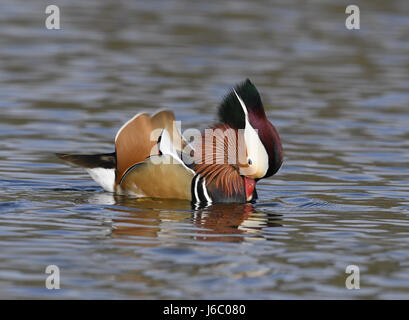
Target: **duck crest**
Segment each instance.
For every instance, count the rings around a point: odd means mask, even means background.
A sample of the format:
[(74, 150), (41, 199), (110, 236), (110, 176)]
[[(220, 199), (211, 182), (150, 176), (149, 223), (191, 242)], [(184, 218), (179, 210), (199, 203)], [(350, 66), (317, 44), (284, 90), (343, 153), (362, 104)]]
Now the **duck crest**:
[(245, 114), (243, 110), (242, 106), (237, 96), (239, 96), (244, 103), (246, 107), (248, 112), (264, 115), (264, 110), (260, 95), (256, 88), (249, 79), (247, 79), (238, 85), (227, 94), (224, 98), (218, 109), (218, 116), (220, 121), (229, 125), (234, 128), (239, 129), (245, 129)]

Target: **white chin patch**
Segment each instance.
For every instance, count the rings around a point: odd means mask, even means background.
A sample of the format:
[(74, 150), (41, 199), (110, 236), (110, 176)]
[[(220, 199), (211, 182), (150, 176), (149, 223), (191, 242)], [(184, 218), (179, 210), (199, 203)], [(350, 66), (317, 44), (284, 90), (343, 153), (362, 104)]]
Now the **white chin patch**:
[(104, 188), (105, 191), (114, 192), (115, 173), (115, 169), (95, 168), (88, 168), (87, 171), (95, 182)]

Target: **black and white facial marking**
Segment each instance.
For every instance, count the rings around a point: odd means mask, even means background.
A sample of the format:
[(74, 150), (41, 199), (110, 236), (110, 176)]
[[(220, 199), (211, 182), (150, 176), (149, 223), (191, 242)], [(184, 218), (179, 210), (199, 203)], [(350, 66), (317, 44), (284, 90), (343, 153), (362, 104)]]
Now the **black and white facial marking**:
[(245, 119), (244, 138), (247, 151), (247, 158), (248, 168), (242, 169), (240, 174), (253, 178), (259, 178), (263, 177), (266, 173), (268, 169), (268, 155), (265, 148), (260, 139), (256, 131), (249, 122), (247, 108), (241, 97), (237, 93), (235, 89), (234, 92), (239, 102), (245, 115)]
[(238, 85), (225, 97), (218, 110), (219, 120), (237, 129), (244, 129), (246, 125), (246, 118), (253, 129), (257, 129), (257, 134), (267, 154), (268, 164), (266, 173), (261, 177), (254, 178), (257, 180), (270, 176), (276, 173), (281, 166), (283, 158), (281, 142), (278, 134), (275, 128), (267, 118), (264, 109), (260, 96), (255, 86), (247, 78), (244, 82)]

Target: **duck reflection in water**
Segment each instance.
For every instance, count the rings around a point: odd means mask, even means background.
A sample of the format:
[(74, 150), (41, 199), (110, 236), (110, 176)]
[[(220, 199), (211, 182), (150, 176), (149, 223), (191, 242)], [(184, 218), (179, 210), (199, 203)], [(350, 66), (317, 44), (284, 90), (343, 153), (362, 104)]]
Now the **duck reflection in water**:
[[(116, 213), (113, 219), (113, 225), (112, 236), (118, 238), (126, 236), (136, 237), (139, 241), (145, 239), (146, 241), (141, 241), (140, 245), (154, 246), (156, 242), (148, 239), (157, 238), (191, 238), (196, 240), (207, 241), (239, 242), (247, 240), (265, 240), (262, 234), (262, 229), (268, 227), (281, 227), (281, 215), (269, 213), (258, 210), (256, 205), (250, 203), (240, 204), (228, 204), (214, 205), (202, 208), (192, 207), (188, 201), (148, 199), (134, 199), (127, 197), (104, 194), (104, 199), (99, 198), (94, 195), (89, 198), (89, 202), (96, 203), (113, 204), (107, 209)], [(105, 199), (105, 196), (110, 196), (110, 199)]]

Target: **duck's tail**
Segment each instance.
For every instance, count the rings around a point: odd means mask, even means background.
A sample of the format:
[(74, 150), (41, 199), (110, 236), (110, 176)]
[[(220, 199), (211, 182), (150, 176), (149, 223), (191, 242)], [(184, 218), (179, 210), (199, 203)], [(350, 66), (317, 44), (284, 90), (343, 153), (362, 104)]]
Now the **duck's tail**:
[(116, 169), (116, 153), (114, 152), (112, 153), (99, 154), (91, 155), (67, 154), (61, 153), (56, 153), (57, 157), (63, 160), (85, 168), (95, 168)]
[(101, 186), (107, 191), (112, 192), (114, 191), (115, 178), (116, 174), (116, 153), (115, 152), (111, 153), (100, 154), (90, 155), (68, 154), (56, 153), (56, 156), (63, 160), (84, 168), (85, 168), (92, 178)]

